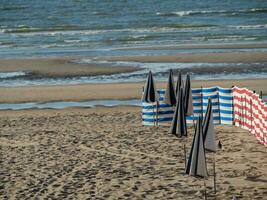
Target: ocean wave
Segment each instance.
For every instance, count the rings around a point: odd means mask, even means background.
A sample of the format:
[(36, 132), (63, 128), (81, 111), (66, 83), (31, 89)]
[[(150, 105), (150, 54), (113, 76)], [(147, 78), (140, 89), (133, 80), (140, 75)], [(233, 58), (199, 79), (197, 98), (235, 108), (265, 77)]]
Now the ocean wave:
[(17, 78), (16, 77), (26, 76), (27, 74), (27, 73), (22, 71), (18, 71), (16, 72), (0, 72), (0, 79)]
[(218, 42), (222, 41), (226, 42), (231, 41), (253, 41), (261, 39), (258, 37), (254, 37), (238, 35), (215, 35), (213, 36), (204, 36), (196, 37), (192, 37), (192, 40), (197, 41), (218, 41)]
[(168, 16), (166, 17), (173, 16), (183, 16), (200, 15), (218, 14), (232, 15), (236, 15), (239, 13), (265, 13), (267, 12), (267, 8), (251, 8), (253, 9), (241, 10), (212, 10), (205, 10), (201, 11), (197, 10), (179, 11), (173, 12), (157, 12), (156, 15), (161, 16)]
[(67, 39), (63, 41), (66, 43), (80, 43), (82, 41), (78, 39)]
[[(180, 24), (175, 23), (171, 24), (164, 24), (160, 26), (155, 27), (141, 28), (134, 28), (112, 29), (85, 29), (77, 28), (79, 29), (71, 28), (65, 28), (67, 27), (61, 28), (41, 28), (25, 27), (23, 26), (15, 28), (2, 28), (0, 29), (0, 33), (7, 34), (16, 34), (28, 36), (43, 35), (55, 36), (56, 35), (94, 35), (108, 33), (120, 32), (139, 33), (158, 33), (173, 32), (185, 29), (197, 29), (195, 30), (204, 29), (208, 29), (216, 27), (216, 25), (208, 24)], [(136, 36), (136, 38), (133, 37), (132, 39), (142, 39), (142, 36)], [(151, 36), (144, 36), (143, 38), (145, 39)], [(127, 38), (130, 39), (132, 38)]]
[(52, 32), (63, 31), (78, 30), (80, 29), (81, 31), (81, 28), (73, 27), (74, 26), (65, 27), (61, 27), (45, 28), (41, 28), (29, 27), (22, 25), (17, 26), (19, 27), (7, 29), (2, 29), (2, 32), (5, 33), (31, 33), (48, 32)]
[(148, 35), (128, 35), (130, 36), (120, 37), (108, 40), (107, 42), (114, 42), (112, 41), (123, 43), (132, 43), (143, 42), (153, 40), (159, 37), (160, 36)]
[(255, 25), (232, 25), (228, 26), (229, 28), (242, 29), (263, 29), (267, 28), (267, 24), (259, 24)]
[(27, 6), (19, 6), (9, 5), (7, 6), (0, 6), (0, 11), (9, 11), (18, 10), (22, 10), (27, 8)]

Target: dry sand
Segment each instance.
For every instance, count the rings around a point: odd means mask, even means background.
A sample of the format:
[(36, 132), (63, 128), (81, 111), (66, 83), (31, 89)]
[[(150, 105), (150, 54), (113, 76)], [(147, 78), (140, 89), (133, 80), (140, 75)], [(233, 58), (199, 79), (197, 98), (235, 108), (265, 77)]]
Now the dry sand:
[[(148, 199), (202, 199), (203, 181), (184, 175), (184, 165), (182, 145), (181, 141), (168, 133), (168, 127), (145, 127), (141, 125), (140, 108), (128, 107), (107, 108), (100, 107), (93, 109), (36, 110), (16, 111), (0, 111), (0, 128), (1, 159), (0, 176), (0, 199)], [(267, 162), (266, 158), (267, 148), (257, 143), (255, 137), (247, 131), (231, 126), (216, 126), (217, 138), (222, 142), (223, 148), (216, 153), (217, 177), (218, 194), (216, 199), (231, 199), (233, 194), (239, 199), (264, 199), (267, 195)], [(214, 178), (210, 176), (206, 183), (208, 187), (208, 199), (215, 199), (212, 187)], [(212, 174), (212, 155), (207, 155), (209, 173)], [(190, 137), (186, 139), (188, 149), (191, 143), (193, 129), (190, 128)]]
[[(111, 99), (119, 99), (123, 100), (128, 99), (136, 99), (141, 98), (142, 88), (144, 85), (143, 81), (142, 83), (127, 83), (105, 84), (72, 85), (58, 86), (38, 86), (16, 87), (0, 87), (0, 103), (36, 102), (59, 101), (81, 101), (88, 100)], [(206, 87), (215, 86), (228, 87), (232, 87), (232, 85), (236, 85), (240, 87), (246, 87), (252, 90), (256, 90), (256, 92), (263, 91), (263, 94), (267, 94), (267, 79), (260, 79), (256, 80), (232, 80), (196, 81), (192, 81), (192, 87), (199, 87), (201, 86)], [(166, 88), (166, 83), (164, 82), (156, 83), (157, 88)]]

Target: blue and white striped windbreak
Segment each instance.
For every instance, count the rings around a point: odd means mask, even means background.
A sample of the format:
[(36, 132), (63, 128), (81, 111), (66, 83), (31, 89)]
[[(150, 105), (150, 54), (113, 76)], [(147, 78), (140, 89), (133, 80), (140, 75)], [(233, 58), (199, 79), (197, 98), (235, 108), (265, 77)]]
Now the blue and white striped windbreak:
[[(212, 102), (213, 114), (213, 119), (215, 124), (224, 124), (233, 125), (233, 105), (232, 88), (223, 88), (215, 86), (216, 87), (204, 88), (196, 88), (192, 89), (193, 107), (193, 116), (187, 117), (187, 123), (193, 123), (193, 119), (196, 120), (198, 116), (205, 115), (208, 103), (208, 99), (211, 98)], [(166, 90), (162, 89), (157, 90), (160, 97), (158, 103), (150, 103), (142, 102), (142, 125), (153, 125), (157, 123), (160, 125), (170, 125), (172, 120), (175, 108), (169, 105), (164, 102), (164, 96)]]

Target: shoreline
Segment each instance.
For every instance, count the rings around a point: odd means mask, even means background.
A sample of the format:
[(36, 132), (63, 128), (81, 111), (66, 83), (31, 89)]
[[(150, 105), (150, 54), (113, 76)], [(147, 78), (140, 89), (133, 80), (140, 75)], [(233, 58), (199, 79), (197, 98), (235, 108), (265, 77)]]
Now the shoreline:
[[(141, 56), (107, 56), (99, 57), (73, 56), (46, 58), (40, 58), (0, 59), (0, 72), (26, 72), (25, 77), (29, 79), (48, 78), (65, 78), (86, 76), (109, 75), (124, 73), (129, 73), (142, 70), (146, 67), (139, 66), (137, 67), (126, 63), (128, 62), (147, 63), (254, 63), (267, 62), (267, 52), (262, 52), (246, 52), (216, 53), (182, 53), (174, 55)], [(77, 63), (83, 59), (91, 59), (91, 63)], [(116, 66), (116, 62), (126, 62), (122, 64)], [(115, 62), (113, 63), (104, 63), (106, 62)]]
[[(99, 84), (85, 84), (77, 85), (35, 86), (9, 87), (0, 87), (0, 93), (2, 94), (0, 97), (0, 103), (14, 103), (37, 102), (42, 102), (65, 101), (77, 101), (102, 100), (124, 100), (137, 99), (141, 98), (142, 89), (145, 83), (143, 82), (138, 82), (134, 83), (115, 83), (109, 84), (105, 83)], [(267, 89), (265, 86), (267, 82), (267, 79), (248, 79), (246, 80), (220, 80), (198, 81), (192, 81), (192, 88), (217, 86), (224, 87), (231, 87), (235, 85), (239, 87), (246, 87), (252, 90), (256, 90), (256, 93), (263, 92), (263, 96), (267, 94)], [(160, 89), (166, 87), (166, 82), (156, 82), (156, 88)]]
[(127, 73), (142, 70), (142, 68), (138, 68), (130, 66), (114, 66), (106, 64), (96, 64), (76, 63), (75, 61), (79, 60), (82, 57), (78, 56), (76, 57), (66, 57), (44, 58), (36, 58), (14, 59), (0, 59), (0, 72), (14, 72), (23, 71), (29, 74), (25, 76), (29, 79), (52, 78), (68, 78), (84, 76), (111, 75), (122, 73)]
[(230, 52), (225, 53), (221, 52), (222, 53), (182, 53), (174, 55), (166, 56), (168, 55), (158, 56), (122, 56), (106, 57), (106, 60), (111, 61), (137, 62), (151, 62), (151, 63), (155, 62), (176, 63), (174, 62), (187, 63), (239, 63), (237, 62), (244, 63), (263, 62), (267, 62), (267, 52)]

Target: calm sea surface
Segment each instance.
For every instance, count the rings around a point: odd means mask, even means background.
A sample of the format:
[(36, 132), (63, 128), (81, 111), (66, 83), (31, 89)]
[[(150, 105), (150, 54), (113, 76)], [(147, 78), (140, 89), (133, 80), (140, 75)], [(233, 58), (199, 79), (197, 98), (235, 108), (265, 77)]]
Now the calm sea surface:
[[(0, 0), (0, 58), (16, 57), (40, 57), (66, 55), (98, 56), (109, 55), (163, 55), (184, 52), (192, 53), (196, 52), (223, 51), (233, 51), (229, 49), (194, 49), (166, 50), (160, 48), (156, 50), (141, 49), (138, 47), (149, 47), (166, 45), (193, 44), (252, 43), (267, 43), (267, 1), (260, 0), (145, 0), (64, 0)], [(0, 85), (25, 85), (34, 83), (21, 78), (25, 72), (16, 72), (15, 74), (0, 73)], [(266, 63), (261, 64), (255, 63), (256, 73), (247, 73), (248, 77), (267, 77), (267, 68)], [(144, 72), (140, 74), (126, 74), (127, 80), (142, 80)], [(103, 82), (102, 77), (83, 78), (77, 82)], [(163, 65), (166, 69), (170, 66), (163, 63), (158, 63), (157, 74), (160, 78), (167, 73), (161, 71)], [(129, 63), (131, 65), (149, 68), (154, 67), (147, 63)], [(235, 49), (235, 51), (267, 51), (266, 47), (259, 49)], [(208, 78), (210, 74), (201, 74), (195, 70), (195, 74), (202, 75), (195, 78)], [(114, 80), (110, 77), (114, 81), (126, 81), (122, 74), (119, 78), (115, 76)], [(14, 75), (25, 83), (17, 83), (15, 79), (9, 80)], [(196, 68), (205, 64), (198, 63), (186, 67)], [(238, 73), (231, 76), (231, 69), (229, 78), (236, 76), (240, 77)], [(36, 80), (40, 85), (44, 80)], [(175, 66), (182, 66), (182, 63)]]

